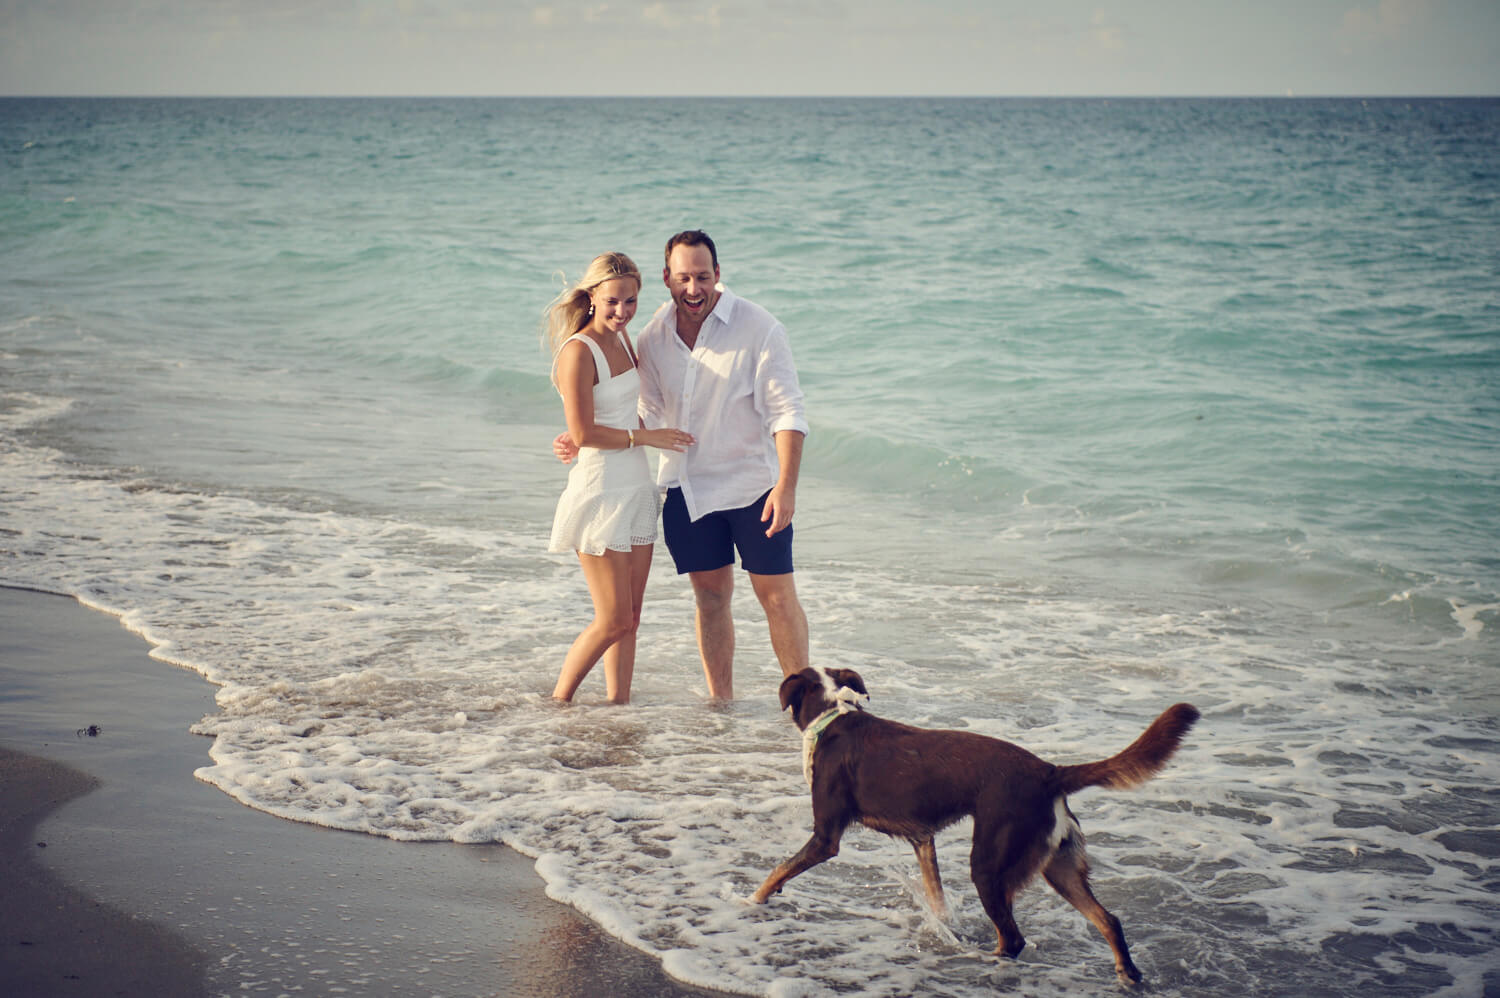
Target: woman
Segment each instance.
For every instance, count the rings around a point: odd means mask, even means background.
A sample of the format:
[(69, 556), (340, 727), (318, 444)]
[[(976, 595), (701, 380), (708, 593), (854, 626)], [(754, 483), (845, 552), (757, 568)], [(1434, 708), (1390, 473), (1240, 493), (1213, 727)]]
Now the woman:
[(614, 703), (628, 703), (633, 672), (636, 634), (657, 528), (659, 497), (642, 446), (681, 451), (694, 442), (692, 436), (675, 428), (643, 430), (637, 411), (639, 384), (635, 353), (625, 329), (636, 312), (641, 279), (638, 269), (624, 253), (605, 253), (592, 261), (582, 279), (547, 308), (546, 336), (553, 353), (552, 381), (563, 398), (568, 434), (579, 450), (557, 508), (548, 551), (576, 551), (593, 601), (594, 618), (570, 646), (552, 697), (568, 702), (595, 663), (603, 659), (607, 698)]

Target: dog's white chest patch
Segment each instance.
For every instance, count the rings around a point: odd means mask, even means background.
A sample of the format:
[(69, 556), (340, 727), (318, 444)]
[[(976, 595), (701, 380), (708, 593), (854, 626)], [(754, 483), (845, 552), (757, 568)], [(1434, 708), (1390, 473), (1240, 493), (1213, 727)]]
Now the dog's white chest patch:
[[(831, 722), (841, 715), (859, 709), (860, 703), (868, 699), (868, 695), (860, 693), (844, 685), (833, 692), (830, 697), (836, 705), (825, 711), (806, 727), (803, 732), (803, 762), (804, 776), (810, 789), (813, 779), (813, 759), (818, 740), (823, 732)], [(824, 673), (825, 687), (831, 684), (830, 678)]]
[(805, 780), (811, 789), (813, 779), (813, 758), (817, 743), (824, 729), (842, 713), (838, 708), (832, 708), (822, 714), (806, 727), (802, 733), (803, 743), (803, 767)]

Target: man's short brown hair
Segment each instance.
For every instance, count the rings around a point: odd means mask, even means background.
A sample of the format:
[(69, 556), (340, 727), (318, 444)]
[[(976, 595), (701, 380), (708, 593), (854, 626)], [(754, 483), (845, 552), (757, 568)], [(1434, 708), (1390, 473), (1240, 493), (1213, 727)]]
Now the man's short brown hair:
[(700, 246), (706, 246), (710, 252), (714, 269), (719, 270), (716, 248), (712, 239), (703, 230), (685, 230), (674, 235), (667, 241), (664, 253), (664, 265), (670, 267), (670, 255), (675, 246), (679, 245)]

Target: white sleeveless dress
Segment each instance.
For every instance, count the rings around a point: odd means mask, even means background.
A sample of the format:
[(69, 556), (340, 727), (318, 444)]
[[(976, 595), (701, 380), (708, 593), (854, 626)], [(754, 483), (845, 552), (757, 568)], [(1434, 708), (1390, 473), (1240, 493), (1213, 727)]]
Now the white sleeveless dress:
[[(569, 472), (567, 485), (557, 504), (548, 550), (554, 553), (575, 551), (600, 556), (605, 550), (628, 551), (634, 546), (656, 542), (661, 499), (643, 448), (613, 449), (581, 448)], [(597, 425), (629, 430), (638, 428), (639, 374), (635, 367), (613, 376), (602, 350), (587, 335), (577, 334), (570, 339), (582, 340), (592, 351), (599, 382), (594, 387), (594, 418)]]

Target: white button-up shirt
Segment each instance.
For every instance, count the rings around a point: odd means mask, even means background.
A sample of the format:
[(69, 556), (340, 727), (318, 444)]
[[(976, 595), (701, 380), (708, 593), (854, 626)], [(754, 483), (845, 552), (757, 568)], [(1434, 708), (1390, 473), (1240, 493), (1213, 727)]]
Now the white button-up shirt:
[(697, 442), (683, 453), (662, 450), (657, 479), (660, 487), (680, 487), (692, 521), (710, 512), (745, 507), (759, 498), (775, 484), (780, 472), (773, 434), (786, 430), (808, 433), (802, 395), (785, 329), (766, 309), (722, 289), (714, 310), (704, 321), (692, 351), (676, 333), (676, 304), (670, 301), (660, 308), (637, 338), (641, 385), (640, 412), (647, 428), (676, 427), (693, 434)]

